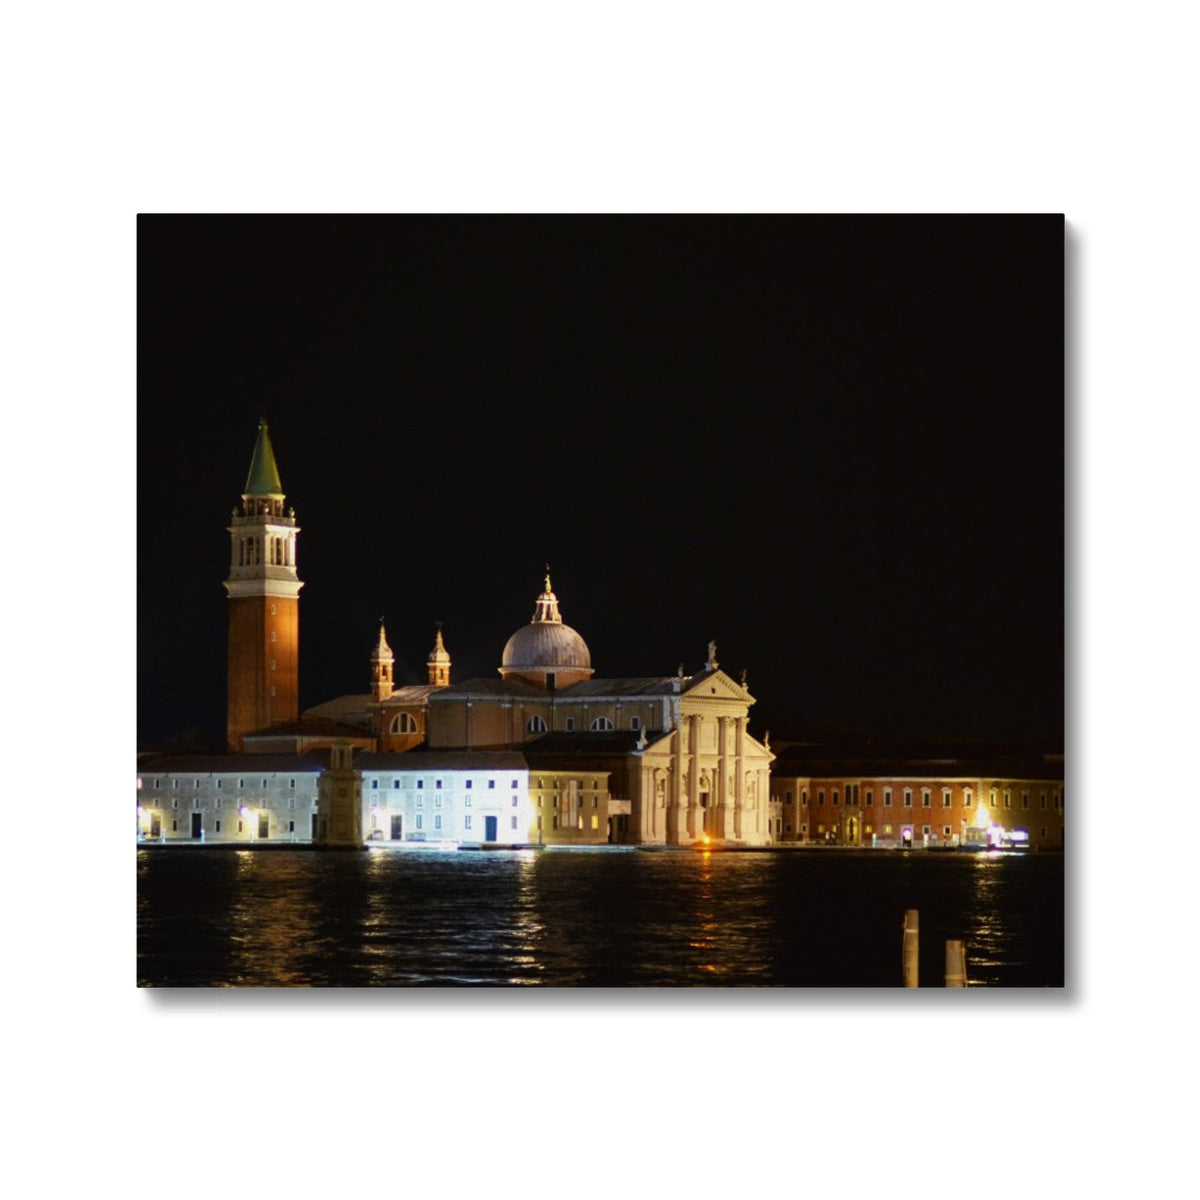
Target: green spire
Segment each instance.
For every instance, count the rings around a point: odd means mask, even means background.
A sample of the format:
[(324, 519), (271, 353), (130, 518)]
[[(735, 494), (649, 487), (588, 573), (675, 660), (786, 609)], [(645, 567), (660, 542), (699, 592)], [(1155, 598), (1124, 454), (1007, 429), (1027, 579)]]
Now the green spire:
[(268, 432), (266, 417), (259, 419), (258, 435), (246, 483), (243, 494), (249, 496), (276, 496), (282, 499), (284, 494)]

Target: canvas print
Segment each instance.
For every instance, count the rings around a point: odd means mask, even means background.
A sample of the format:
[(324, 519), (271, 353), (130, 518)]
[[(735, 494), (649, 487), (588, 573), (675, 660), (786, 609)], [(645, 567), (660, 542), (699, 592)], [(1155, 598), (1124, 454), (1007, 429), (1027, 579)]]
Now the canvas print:
[(1063, 215), (143, 215), (138, 220), (138, 445), (137, 982), (140, 987), (1059, 988), (1066, 986), (1064, 625), (1065, 229)]

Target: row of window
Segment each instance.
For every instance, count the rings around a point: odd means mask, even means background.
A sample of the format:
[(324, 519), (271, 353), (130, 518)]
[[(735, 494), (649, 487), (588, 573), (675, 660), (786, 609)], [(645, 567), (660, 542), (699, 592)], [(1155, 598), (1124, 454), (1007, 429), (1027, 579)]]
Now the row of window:
[[(424, 796), (417, 796), (415, 800), (415, 805), (418, 810), (423, 809), (424, 805)], [(434, 797), (434, 802), (433, 807), (438, 808), (442, 808), (442, 797), (439, 795)], [(471, 808), (472, 800), (472, 796), (465, 796), (463, 799), (463, 807)], [(514, 795), (511, 799), (511, 806), (515, 808), (519, 803), (519, 797)], [(388, 802), (385, 799), (382, 803), (386, 807)]]
[[(605, 716), (593, 718), (588, 727), (589, 731), (611, 731), (615, 729), (615, 724), (611, 719)], [(543, 733), (548, 731), (547, 721), (541, 715), (535, 715), (529, 719), (526, 725), (526, 732)], [(629, 726), (630, 730), (637, 731), (641, 729), (641, 721), (639, 716), (631, 716)], [(566, 717), (564, 721), (565, 730), (569, 732), (575, 730), (575, 717)]]
[[(845, 790), (845, 801), (847, 806), (856, 806), (859, 802), (859, 785), (848, 785)], [(921, 789), (921, 807), (932, 807), (932, 794), (930, 789)], [(942, 807), (952, 808), (952, 792), (948, 789), (942, 789)], [(891, 807), (893, 803), (893, 793), (891, 788), (883, 790), (883, 807)], [(971, 808), (974, 803), (971, 791), (965, 790), (961, 802), (963, 808)], [(905, 789), (903, 793), (903, 806), (913, 808), (913, 790)], [(874, 803), (873, 791), (867, 788), (864, 793), (864, 806), (871, 807)], [(824, 807), (826, 800), (825, 789), (818, 789), (816, 803), (817, 807)], [(1006, 790), (1003, 794), (1003, 808), (1012, 808), (1012, 793)], [(831, 806), (839, 806), (841, 794), (836, 789), (831, 792)], [(1029, 809), (1029, 793), (1022, 791), (1020, 808)], [(997, 808), (997, 794), (993, 789), (989, 796), (989, 807)], [(1053, 803), (1055, 810), (1061, 808), (1061, 794), (1053, 792)], [(790, 790), (785, 792), (784, 801), (786, 805), (792, 805), (794, 795)], [(809, 806), (808, 792), (804, 789), (801, 793), (801, 806)], [(1044, 791), (1040, 795), (1040, 809), (1047, 809), (1047, 795)]]
[[(883, 824), (882, 829), (883, 836), (891, 836), (894, 832), (894, 827), (890, 824)], [(953, 833), (953, 827), (949, 825), (943, 825), (941, 831), (943, 836), (950, 837)], [(922, 835), (928, 836), (932, 835), (932, 827), (924, 824), (921, 828)], [(815, 832), (819, 835), (826, 833), (826, 825), (817, 823)], [(808, 835), (808, 824), (803, 822), (800, 826), (800, 835)], [(873, 826), (865, 823), (864, 828), (865, 834), (870, 835), (873, 831)], [(1046, 827), (1042, 827), (1039, 831), (1040, 837), (1045, 838), (1048, 832)], [(791, 823), (786, 823), (785, 828), (787, 833), (791, 834), (793, 827)], [(829, 832), (835, 832), (840, 826), (832, 825)]]
[[(177, 777), (171, 777), (171, 784), (172, 790), (179, 790), (181, 780)], [(160, 790), (161, 778), (155, 776), (152, 781), (152, 790)], [(221, 777), (214, 780), (216, 789), (222, 789), (227, 781)], [(246, 782), (245, 778), (237, 778), (236, 783), (237, 789), (244, 789)], [(195, 791), (201, 787), (201, 779), (194, 777), (192, 786)], [(261, 789), (266, 790), (270, 784), (267, 778), (261, 778)], [(290, 778), (287, 785), (291, 790), (296, 788), (296, 778)], [(139, 789), (143, 782), (139, 778)]]
[[(397, 778), (392, 780), (392, 789), (397, 790), (403, 787), (413, 787), (415, 782), (409, 778), (402, 779)], [(416, 790), (424, 790), (425, 780), (417, 779), (415, 783)], [(463, 784), (465, 790), (472, 790), (474, 781), (469, 778)], [(378, 779), (371, 779), (371, 790), (378, 790), (380, 781)], [(510, 790), (516, 790), (519, 786), (519, 782), (516, 778), (510, 781)], [(443, 780), (435, 779), (434, 790), (441, 790), (443, 786)], [(487, 782), (489, 790), (494, 790), (496, 786), (496, 781), (490, 778)]]
[[(256, 796), (250, 798), (250, 802), (256, 807), (272, 807), (272, 801), (270, 797), (262, 797)], [(289, 797), (286, 806), (288, 810), (296, 810), (296, 797)], [(220, 810), (223, 806), (223, 798), (219, 796), (214, 799), (213, 807)], [(179, 797), (171, 797), (171, 808), (177, 810), (180, 806)], [(199, 809), (201, 804), (201, 797), (194, 797), (192, 801), (192, 809)], [(314, 797), (310, 802), (312, 809), (317, 807), (317, 801)], [(235, 806), (239, 802), (234, 802)]]

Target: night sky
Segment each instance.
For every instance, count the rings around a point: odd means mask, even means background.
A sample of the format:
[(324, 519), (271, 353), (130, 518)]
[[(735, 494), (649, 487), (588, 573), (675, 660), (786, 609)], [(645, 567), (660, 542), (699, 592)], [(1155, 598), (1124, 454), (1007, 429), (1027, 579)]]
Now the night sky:
[(384, 616), (400, 682), (423, 682), (436, 621), (442, 621), (455, 681), (495, 674), (506, 638), (530, 618), (548, 561), (564, 619), (586, 638), (598, 678), (698, 670), (713, 637), (723, 669), (749, 675), (752, 732), (777, 740), (813, 728), (1062, 744), (1064, 722), (1063, 220), (1047, 217), (320, 217), (142, 216), (138, 223), (138, 743), (192, 738), (223, 745), (229, 512), (241, 497), (260, 414), (267, 417), (284, 487), (299, 524), (301, 709), (368, 686), (368, 655)]

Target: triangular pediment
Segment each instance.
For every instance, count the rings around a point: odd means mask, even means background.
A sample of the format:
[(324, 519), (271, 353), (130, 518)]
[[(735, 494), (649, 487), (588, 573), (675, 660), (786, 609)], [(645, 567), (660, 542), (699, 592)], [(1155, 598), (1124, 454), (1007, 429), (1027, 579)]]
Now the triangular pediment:
[(719, 669), (704, 671), (692, 677), (681, 695), (688, 700), (718, 700), (735, 701), (744, 704), (754, 704), (754, 699), (746, 689)]

